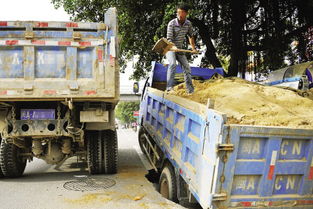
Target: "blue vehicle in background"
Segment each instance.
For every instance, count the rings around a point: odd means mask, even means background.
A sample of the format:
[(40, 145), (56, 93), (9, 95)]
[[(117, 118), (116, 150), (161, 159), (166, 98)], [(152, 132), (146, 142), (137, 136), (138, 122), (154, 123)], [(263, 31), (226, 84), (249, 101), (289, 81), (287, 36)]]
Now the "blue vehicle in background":
[(44, 160), (48, 163), (60, 166), (68, 157), (77, 156), (87, 160), (88, 167), (90, 174), (109, 173), (115, 173), (117, 166), (117, 141), (114, 112), (115, 107), (119, 100), (119, 70), (117, 62), (118, 53), (117, 14), (115, 7), (106, 10), (104, 23), (72, 22), (9, 21), (0, 21), (0, 129), (1, 133), (0, 160), (0, 176), (11, 177), (18, 177), (23, 174), (27, 160), (31, 160), (35, 157)]
[(294, 89), (305, 90), (309, 89), (313, 87), (313, 62), (311, 61), (312, 62), (307, 62), (287, 67), (270, 72), (267, 80), (262, 83), (266, 84), (264, 85), (289, 87)]
[[(152, 87), (162, 90), (165, 90), (166, 86), (167, 66), (160, 63), (154, 62), (152, 62), (152, 69), (153, 73), (152, 73), (150, 78), (146, 81), (153, 85)], [(211, 78), (223, 77), (224, 76), (224, 72), (223, 68), (210, 69), (206, 68), (195, 67), (191, 67), (191, 73), (192, 79), (197, 80), (203, 80), (201, 81), (207, 80)], [(180, 65), (178, 65), (176, 69), (175, 82), (177, 84), (184, 82), (184, 78), (182, 69)]]
[[(177, 202), (183, 201), (196, 202), (200, 204), (202, 208), (287, 208), (313, 208), (313, 130), (263, 126), (228, 124), (226, 114), (211, 109), (209, 104), (205, 105), (176, 96), (165, 93), (166, 78), (166, 67), (153, 62), (151, 76), (147, 81), (143, 90), (140, 108), (140, 116), (139, 145), (156, 172), (160, 174), (159, 183), (159, 191), (164, 197)], [(192, 68), (192, 75), (202, 79), (208, 79), (216, 73), (221, 74), (220, 69), (214, 69)]]

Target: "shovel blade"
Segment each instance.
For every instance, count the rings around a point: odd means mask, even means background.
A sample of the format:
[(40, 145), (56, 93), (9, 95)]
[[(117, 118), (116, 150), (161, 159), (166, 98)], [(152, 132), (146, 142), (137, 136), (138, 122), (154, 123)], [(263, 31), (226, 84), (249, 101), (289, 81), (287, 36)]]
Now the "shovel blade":
[(156, 52), (160, 54), (165, 55), (172, 47), (174, 45), (165, 38), (160, 38), (162, 39), (158, 40), (152, 49), (152, 51)]

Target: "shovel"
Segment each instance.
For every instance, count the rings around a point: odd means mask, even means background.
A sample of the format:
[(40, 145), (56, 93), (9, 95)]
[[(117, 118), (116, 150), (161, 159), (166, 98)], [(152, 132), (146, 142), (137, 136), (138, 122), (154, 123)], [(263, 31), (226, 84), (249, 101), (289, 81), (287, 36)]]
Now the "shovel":
[(163, 55), (165, 55), (168, 51), (181, 52), (185, 52), (190, 53), (197, 54), (200, 52), (196, 52), (191, 50), (179, 49), (175, 47), (173, 49), (174, 44), (171, 42), (170, 42), (165, 38), (161, 38), (161, 39), (157, 41), (157, 42), (152, 49), (152, 51), (159, 53)]

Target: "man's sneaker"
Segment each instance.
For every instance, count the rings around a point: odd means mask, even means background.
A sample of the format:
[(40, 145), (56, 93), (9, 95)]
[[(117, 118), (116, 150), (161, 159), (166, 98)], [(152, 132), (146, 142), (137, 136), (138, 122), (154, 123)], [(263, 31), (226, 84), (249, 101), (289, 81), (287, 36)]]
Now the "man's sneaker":
[(187, 95), (192, 95), (194, 92), (194, 90), (191, 91), (187, 90)]
[(166, 92), (169, 92), (173, 90), (173, 87), (167, 87), (166, 90)]

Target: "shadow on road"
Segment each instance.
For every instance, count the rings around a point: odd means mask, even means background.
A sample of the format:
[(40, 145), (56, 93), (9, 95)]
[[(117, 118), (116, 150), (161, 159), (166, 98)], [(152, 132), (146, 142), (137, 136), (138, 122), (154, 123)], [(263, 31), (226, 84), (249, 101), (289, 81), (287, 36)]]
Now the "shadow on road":
[[(76, 157), (72, 157), (65, 161), (65, 162), (59, 169), (55, 169), (56, 166), (47, 164), (43, 161), (37, 159), (27, 165), (27, 167), (23, 176), (18, 178), (4, 178), (0, 179), (0, 181), (11, 182), (30, 182), (61, 181), (65, 181), (73, 179), (75, 175), (89, 175), (87, 168), (87, 162), (81, 161), (77, 161)], [(125, 175), (128, 171), (130, 175), (135, 173), (133, 171), (138, 171), (137, 175), (142, 175), (144, 178), (145, 171), (137, 154), (134, 149), (119, 149), (118, 155), (119, 157), (118, 172)], [(97, 175), (100, 176), (115, 176), (113, 175)]]
[(0, 182), (4, 181), (7, 182), (30, 183), (37, 182), (62, 181), (65, 181), (73, 179), (75, 175), (88, 175), (88, 173), (87, 171), (81, 172), (83, 171), (65, 171), (67, 172), (61, 171), (57, 171), (59, 172), (55, 172), (35, 173), (25, 174), (21, 177), (17, 178), (4, 178), (0, 179)]

